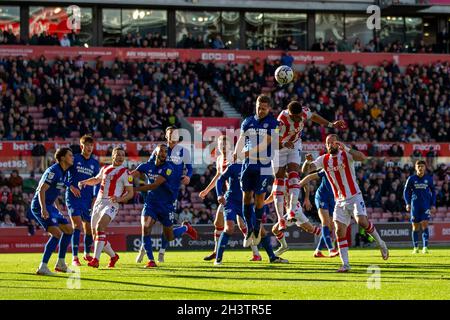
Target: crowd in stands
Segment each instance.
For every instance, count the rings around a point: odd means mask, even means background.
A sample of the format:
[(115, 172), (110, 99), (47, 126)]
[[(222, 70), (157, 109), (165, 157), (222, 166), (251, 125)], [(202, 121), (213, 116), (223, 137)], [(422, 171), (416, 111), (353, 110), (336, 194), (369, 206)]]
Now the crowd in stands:
[[(370, 69), (359, 64), (347, 67), (340, 61), (335, 61), (324, 67), (318, 67), (313, 62), (306, 64), (304, 71), (297, 72), (293, 82), (282, 87), (274, 83), (273, 75), (276, 68), (282, 63), (280, 60), (273, 62), (257, 60), (242, 66), (230, 63), (221, 68), (216, 68), (212, 63), (207, 67), (212, 75), (213, 82), (219, 93), (223, 94), (244, 116), (252, 115), (256, 98), (261, 92), (270, 92), (274, 98), (274, 113), (277, 114), (290, 100), (300, 100), (313, 111), (328, 119), (344, 119), (349, 130), (343, 133), (342, 140), (349, 141), (441, 142), (450, 141), (450, 103), (448, 98), (450, 89), (450, 66), (448, 62), (438, 62), (427, 65), (410, 65), (402, 72), (394, 62), (384, 61), (381, 66)], [(323, 141), (328, 131), (321, 127), (308, 123), (303, 132), (304, 141)]]
[[(0, 140), (46, 140), (50, 138), (68, 138), (72, 132), (95, 134), (97, 139), (112, 140), (123, 140), (153, 141), (161, 139), (162, 129), (170, 125), (179, 125), (179, 117), (203, 116), (219, 117), (223, 115), (217, 98), (211, 91), (206, 80), (205, 67), (199, 63), (165, 62), (137, 62), (116, 60), (112, 66), (105, 66), (99, 57), (94, 67), (78, 58), (74, 60), (56, 60), (50, 64), (43, 55), (40, 59), (25, 61), (22, 57), (12, 58), (0, 58)], [(35, 106), (49, 122), (48, 130), (36, 130), (34, 120), (26, 110), (25, 106)], [(115, 80), (122, 81), (122, 77), (128, 79), (128, 84), (118, 89), (113, 87)]]
[(129, 47), (152, 48), (167, 48), (167, 40), (159, 32), (155, 33), (150, 32), (142, 36), (140, 33), (133, 33), (129, 32), (125, 35), (123, 35), (119, 38), (114, 46), (121, 47)]

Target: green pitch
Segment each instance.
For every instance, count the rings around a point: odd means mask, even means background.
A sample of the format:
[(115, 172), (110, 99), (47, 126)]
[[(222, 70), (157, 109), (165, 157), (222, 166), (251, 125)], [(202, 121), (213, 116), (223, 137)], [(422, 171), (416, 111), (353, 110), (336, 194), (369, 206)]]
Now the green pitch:
[[(203, 258), (207, 252), (197, 251), (182, 252), (170, 251), (166, 252), (166, 262), (155, 269), (144, 269), (142, 264), (138, 265), (134, 263), (136, 253), (120, 253), (121, 258), (114, 269), (106, 269), (107, 256), (103, 254), (100, 269), (92, 269), (85, 266), (80, 267), (79, 282), (76, 275), (60, 274), (53, 277), (38, 276), (34, 273), (40, 261), (41, 254), (0, 254), (0, 299), (164, 299), (168, 300), (189, 299), (298, 299), (302, 300), (311, 299), (450, 299), (450, 249), (432, 248), (430, 254), (411, 255), (411, 249), (394, 249), (390, 251), (390, 259), (383, 262), (377, 249), (351, 249), (350, 254), (352, 269), (351, 273), (339, 275), (335, 272), (340, 263), (339, 258), (313, 259), (311, 250), (291, 250), (282, 256), (290, 260), (290, 264), (269, 264), (264, 253), (262, 262), (248, 262), (251, 252), (231, 250), (225, 253), (224, 264), (218, 267), (213, 266), (212, 262), (204, 262)], [(379, 267), (379, 273), (367, 271), (369, 266)], [(55, 253), (48, 266), (53, 267), (56, 257)]]

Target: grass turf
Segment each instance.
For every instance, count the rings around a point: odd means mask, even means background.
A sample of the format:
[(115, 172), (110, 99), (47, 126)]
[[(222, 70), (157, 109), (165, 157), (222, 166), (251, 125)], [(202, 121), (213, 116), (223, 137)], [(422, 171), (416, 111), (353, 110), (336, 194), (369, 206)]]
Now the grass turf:
[[(204, 251), (168, 251), (164, 262), (155, 269), (143, 269), (144, 262), (139, 265), (134, 262), (136, 253), (120, 253), (120, 259), (115, 269), (106, 268), (108, 257), (103, 253), (100, 269), (88, 268), (84, 260), (79, 274), (80, 282), (76, 281), (76, 275), (60, 274), (52, 277), (35, 275), (35, 271), (40, 261), (41, 254), (0, 254), (0, 299), (46, 299), (161, 299), (168, 300), (191, 299), (263, 299), (401, 299), (450, 299), (450, 249), (433, 248), (428, 255), (421, 254), (411, 255), (411, 249), (391, 249), (389, 261), (383, 261), (377, 249), (350, 249), (351, 273), (339, 275), (336, 271), (340, 264), (340, 258), (313, 259), (311, 250), (290, 250), (282, 256), (290, 260), (290, 264), (270, 264), (265, 253), (261, 262), (249, 262), (251, 251), (229, 250), (225, 253), (223, 265), (218, 267), (202, 259), (208, 253)], [(380, 274), (368, 272), (368, 266), (379, 266)], [(381, 288), (367, 289), (368, 278), (374, 288), (379, 278)], [(53, 254), (49, 266), (53, 267), (57, 255)], [(81, 285), (79, 289), (69, 289), (77, 286)], [(68, 253), (67, 260), (71, 257)]]

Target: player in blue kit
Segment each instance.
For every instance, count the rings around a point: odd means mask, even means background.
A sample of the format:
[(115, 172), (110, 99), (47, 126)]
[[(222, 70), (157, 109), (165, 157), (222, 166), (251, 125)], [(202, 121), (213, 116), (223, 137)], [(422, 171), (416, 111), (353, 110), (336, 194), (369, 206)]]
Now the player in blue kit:
[[(237, 222), (237, 216), (243, 217), (242, 212), (242, 193), (240, 183), (240, 178), (242, 169), (242, 165), (237, 163), (229, 165), (216, 182), (216, 191), (218, 198), (218, 202), (224, 206), (225, 230), (221, 235), (219, 239), (216, 259), (215, 260), (214, 265), (221, 265), (224, 252), (229, 239), (232, 235), (234, 231), (234, 227)], [(288, 261), (280, 258), (275, 255), (270, 241), (270, 237), (266, 237), (264, 228), (261, 229), (262, 238), (261, 243), (268, 254), (271, 263), (287, 263)], [(228, 188), (224, 196), (223, 192), (223, 187), (226, 181), (228, 181)]]
[(131, 173), (135, 178), (144, 173), (148, 179), (148, 183), (135, 189), (137, 191), (148, 191), (142, 213), (141, 221), (142, 227), (142, 242), (146, 253), (149, 260), (145, 268), (157, 267), (154, 261), (151, 238), (151, 230), (153, 225), (158, 221), (163, 225), (163, 237), (166, 242), (172, 241), (186, 233), (194, 239), (197, 238), (197, 233), (189, 223), (184, 223), (180, 227), (173, 229), (171, 214), (174, 210), (173, 205), (173, 191), (172, 187), (179, 178), (179, 176), (175, 176), (173, 167), (167, 159), (168, 147), (162, 143), (155, 150), (155, 156), (151, 158), (148, 162), (141, 164)]
[[(240, 135), (233, 155), (234, 163), (244, 150), (244, 160), (242, 167), (241, 178), (241, 186), (243, 193), (243, 212), (247, 225), (248, 230), (244, 242), (244, 248), (253, 245), (257, 245), (260, 243), (262, 236), (261, 222), (264, 209), (264, 201), (268, 186), (272, 184), (273, 180), (271, 165), (271, 161), (273, 150), (271, 150), (271, 136), (278, 128), (278, 122), (270, 112), (272, 101), (269, 96), (262, 94), (258, 96), (256, 103), (256, 114), (245, 119), (242, 124)], [(254, 211), (255, 219), (252, 224), (251, 218)]]
[(65, 256), (73, 231), (71, 224), (65, 219), (61, 212), (61, 208), (57, 201), (57, 199), (64, 187), (67, 186), (67, 171), (73, 164), (74, 158), (72, 152), (69, 148), (60, 148), (55, 153), (55, 158), (57, 163), (49, 167), (44, 173), (41, 178), (37, 189), (31, 203), (31, 211), (36, 219), (51, 236), (46, 245), (41, 263), (36, 273), (40, 275), (53, 275), (48, 266), (48, 262), (53, 252), (59, 244), (58, 262), (55, 267), (55, 271), (71, 273), (72, 271), (67, 266), (65, 262)]
[[(167, 142), (167, 161), (173, 166), (173, 182), (170, 183), (170, 187), (173, 193), (173, 208), (176, 209), (178, 195), (181, 184), (188, 185), (193, 172), (191, 156), (189, 150), (179, 145), (180, 139), (178, 130), (175, 126), (170, 126), (165, 129), (165, 134)], [(162, 241), (162, 246), (159, 251), (158, 260), (160, 262), (164, 262), (164, 255), (169, 243), (165, 241), (163, 236)], [(145, 252), (145, 251), (142, 245), (136, 260), (137, 263), (141, 263)], [(150, 160), (155, 157), (155, 151), (151, 154)], [(175, 213), (171, 212), (172, 221)]]
[(72, 224), (74, 230), (72, 238), (72, 254), (73, 256), (72, 265), (77, 266), (81, 266), (78, 256), (79, 243), (81, 230), (83, 227), (84, 235), (84, 254), (83, 259), (88, 262), (92, 260), (90, 253), (90, 249), (93, 242), (91, 227), (91, 210), (99, 189), (88, 185), (81, 190), (78, 187), (78, 182), (97, 176), (100, 170), (99, 163), (92, 155), (94, 144), (94, 140), (90, 135), (86, 135), (80, 138), (81, 154), (74, 155), (74, 165), (68, 171), (68, 180), (70, 187), (66, 189), (66, 202), (69, 214)]
[(406, 210), (411, 213), (412, 232), (413, 250), (413, 254), (419, 253), (418, 234), (420, 227), (422, 228), (423, 253), (428, 253), (428, 244), (429, 234), (428, 223), (432, 213), (433, 215), (436, 210), (436, 194), (432, 176), (427, 174), (426, 173), (426, 163), (422, 160), (418, 160), (415, 165), (416, 173), (408, 178), (404, 190), (404, 198), (406, 205)]

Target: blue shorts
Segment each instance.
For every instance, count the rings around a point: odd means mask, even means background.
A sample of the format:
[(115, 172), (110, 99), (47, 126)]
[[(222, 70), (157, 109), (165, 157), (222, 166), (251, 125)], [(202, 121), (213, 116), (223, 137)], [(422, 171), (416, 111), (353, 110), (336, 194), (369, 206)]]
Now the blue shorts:
[(168, 204), (154, 203), (145, 203), (142, 212), (142, 216), (149, 216), (155, 220), (160, 222), (165, 227), (170, 227), (173, 225), (174, 213), (173, 203)]
[(241, 187), (244, 192), (252, 191), (256, 194), (261, 194), (266, 193), (269, 185), (272, 185), (273, 179), (273, 175), (263, 175), (261, 171), (264, 170), (268, 170), (268, 168), (261, 168), (257, 166), (253, 165), (242, 166), (244, 167), (241, 173)]
[(316, 195), (315, 198), (315, 204), (317, 209), (321, 209), (328, 210), (330, 216), (334, 216), (333, 215), (335, 204), (334, 198), (329, 198), (321, 197)]
[(91, 221), (91, 210), (86, 208), (81, 207), (83, 206), (78, 206), (72, 205), (68, 202), (66, 202), (69, 216), (73, 217), (77, 216), (81, 216), (82, 221), (90, 223)]
[(31, 211), (33, 215), (42, 227), (46, 229), (47, 231), (49, 227), (54, 226), (58, 226), (61, 224), (66, 225), (64, 224), (69, 224), (69, 223), (65, 217), (59, 212), (57, 208), (52, 205), (46, 205), (46, 208), (49, 214), (49, 218), (47, 219), (43, 219), (41, 215), (41, 211), (40, 207), (33, 207), (32, 206)]
[(411, 217), (410, 219), (411, 223), (419, 223), (423, 221), (429, 221), (431, 217), (431, 213), (429, 208), (427, 209), (421, 209), (423, 208), (418, 209), (413, 207), (411, 209)]
[(230, 200), (227, 199), (226, 203), (224, 206), (224, 219), (227, 220), (232, 221), (237, 224), (237, 216), (239, 216), (243, 219), (243, 208), (242, 201), (238, 201), (229, 199)]

